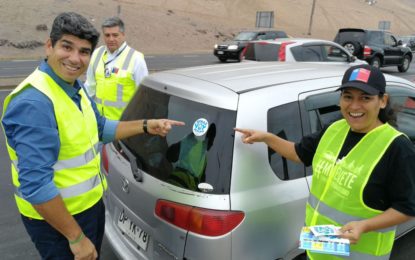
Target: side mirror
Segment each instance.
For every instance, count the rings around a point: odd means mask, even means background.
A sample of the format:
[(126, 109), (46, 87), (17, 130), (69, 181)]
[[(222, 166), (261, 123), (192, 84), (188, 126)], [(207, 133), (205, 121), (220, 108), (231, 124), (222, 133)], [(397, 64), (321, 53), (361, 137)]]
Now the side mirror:
[(355, 62), (357, 59), (357, 57), (353, 55), (351, 56), (350, 57), (350, 62)]
[(398, 46), (401, 46), (403, 44), (402, 40), (398, 40), (398, 43), (397, 41)]

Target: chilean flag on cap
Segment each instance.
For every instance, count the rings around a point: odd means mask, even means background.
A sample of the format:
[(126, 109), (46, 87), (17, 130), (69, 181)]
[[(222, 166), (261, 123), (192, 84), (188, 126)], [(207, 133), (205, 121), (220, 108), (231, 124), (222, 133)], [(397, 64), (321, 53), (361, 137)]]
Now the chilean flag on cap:
[(368, 83), (368, 78), (369, 80), (370, 74), (371, 73), (369, 70), (362, 68), (356, 68), (358, 69), (354, 69), (350, 76), (349, 81), (355, 81), (353, 80), (360, 81), (366, 83)]

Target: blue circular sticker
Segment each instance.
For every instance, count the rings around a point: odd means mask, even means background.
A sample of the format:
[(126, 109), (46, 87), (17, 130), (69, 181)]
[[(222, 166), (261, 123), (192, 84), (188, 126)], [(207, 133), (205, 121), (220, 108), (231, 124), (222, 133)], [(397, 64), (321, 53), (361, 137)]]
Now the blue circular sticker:
[(200, 118), (196, 120), (193, 125), (193, 132), (195, 136), (201, 136), (205, 134), (207, 132), (208, 128), (208, 122), (207, 120), (203, 118)]

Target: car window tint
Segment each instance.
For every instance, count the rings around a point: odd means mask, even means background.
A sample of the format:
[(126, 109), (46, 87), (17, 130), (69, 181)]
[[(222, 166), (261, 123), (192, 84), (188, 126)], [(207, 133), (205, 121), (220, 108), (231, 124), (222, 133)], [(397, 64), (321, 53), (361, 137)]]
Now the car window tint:
[(276, 32), (267, 32), (265, 35), (264, 39), (276, 39), (277, 37), (277, 36)]
[(411, 140), (415, 145), (415, 92), (412, 90), (394, 87), (395, 86), (388, 86), (387, 91), (390, 96), (390, 105), (394, 112), (394, 116), (396, 121), (396, 125), (397, 129), (406, 134)]
[(306, 98), (304, 102), (307, 115), (308, 115), (310, 133), (314, 133), (321, 130), (324, 127), (341, 118), (339, 103), (339, 98), (340, 92), (336, 92), (332, 91), (327, 93), (312, 95)]
[(347, 62), (349, 58), (349, 57), (345, 51), (335, 46), (331, 45), (322, 45), (323, 60), (329, 62)]
[(236, 41), (245, 41), (254, 40), (256, 38), (257, 34), (256, 32), (241, 32), (233, 39)]
[(356, 42), (363, 43), (365, 40), (365, 32), (359, 31), (346, 31), (338, 33), (335, 39), (335, 42), (340, 43), (342, 46), (344, 43), (351, 42)]
[(391, 46), (396, 46), (397, 44), (396, 40), (395, 39), (392, 35), (388, 34), (385, 34), (385, 44)]
[(272, 44), (264, 43), (258, 42), (260, 43), (250, 43), (247, 47), (247, 49), (245, 53), (245, 59), (247, 60), (262, 61), (278, 61), (278, 55), (280, 47), (280, 44)]
[(312, 62), (323, 61), (323, 56), (322, 51), (320, 46), (297, 46), (290, 48), (290, 49), (296, 61)]
[(367, 34), (368, 34), (367, 37), (368, 44), (379, 45), (383, 45), (384, 43), (384, 34), (382, 32), (378, 31), (368, 31)]
[(288, 36), (285, 32), (281, 31), (277, 32), (276, 33), (276, 38), (288, 38)]
[(125, 139), (124, 143), (140, 161), (143, 171), (161, 180), (186, 189), (198, 191), (197, 185), (203, 181), (213, 186), (213, 193), (220, 194), (225, 194), (229, 192), (233, 151), (234, 135), (233, 128), (236, 122), (236, 112), (206, 105), (163, 93), (141, 85), (139, 90), (130, 102), (122, 116), (122, 120), (132, 120), (148, 118), (168, 118), (183, 121), (187, 124), (182, 127), (173, 127), (166, 138), (150, 135), (140, 135)]
[[(267, 130), (283, 138), (296, 142), (300, 141), (302, 136), (301, 124), (301, 120), (299, 112), (299, 107), (297, 102), (293, 102), (269, 109), (267, 115)], [(277, 177), (283, 180), (290, 180), (300, 178), (305, 176), (305, 170), (304, 165), (292, 162), (282, 157), (271, 149), (268, 149), (268, 157), (270, 165)]]

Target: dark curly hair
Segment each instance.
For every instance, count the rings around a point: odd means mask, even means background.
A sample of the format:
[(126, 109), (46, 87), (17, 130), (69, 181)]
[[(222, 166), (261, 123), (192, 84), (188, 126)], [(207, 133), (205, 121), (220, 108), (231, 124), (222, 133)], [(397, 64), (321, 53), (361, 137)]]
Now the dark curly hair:
[(61, 39), (63, 35), (72, 35), (82, 39), (86, 40), (91, 43), (93, 52), (98, 42), (99, 37), (99, 33), (89, 21), (84, 17), (74, 12), (65, 12), (58, 15), (54, 20), (50, 34), (51, 41), (53, 46), (55, 46), (56, 42)]
[[(396, 127), (397, 125), (397, 117), (395, 109), (391, 106), (391, 100), (390, 95), (386, 106), (386, 107), (382, 109), (380, 109), (378, 117), (383, 123), (388, 123), (393, 126)], [(385, 95), (382, 93), (381, 93), (379, 94), (379, 98), (381, 98)]]

